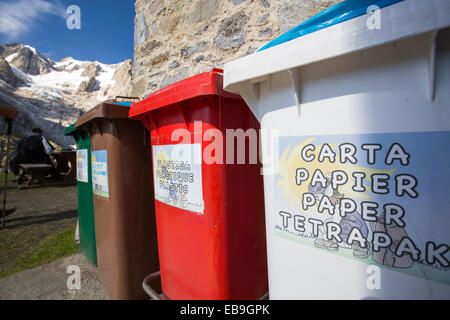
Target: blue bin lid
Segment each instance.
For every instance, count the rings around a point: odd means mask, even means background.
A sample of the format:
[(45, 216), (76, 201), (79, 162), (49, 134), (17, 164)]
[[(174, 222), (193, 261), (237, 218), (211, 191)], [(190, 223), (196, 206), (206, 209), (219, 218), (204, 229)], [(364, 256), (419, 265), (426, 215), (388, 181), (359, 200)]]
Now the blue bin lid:
[(368, 6), (375, 5), (381, 8), (383, 8), (405, 0), (346, 0), (331, 7), (319, 13), (270, 42), (265, 45), (257, 51), (262, 51), (280, 44), (299, 38), (303, 36), (337, 24), (366, 14)]
[(132, 104), (131, 102), (116, 102), (112, 104), (118, 105), (130, 107)]

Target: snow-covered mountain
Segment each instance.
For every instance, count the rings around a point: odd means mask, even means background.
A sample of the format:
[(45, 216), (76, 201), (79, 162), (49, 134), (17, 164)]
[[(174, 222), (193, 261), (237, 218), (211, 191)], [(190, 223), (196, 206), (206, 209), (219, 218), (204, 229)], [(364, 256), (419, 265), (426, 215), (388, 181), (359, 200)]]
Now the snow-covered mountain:
[(19, 116), (14, 125), (14, 134), (20, 137), (29, 133), (32, 127), (39, 126), (44, 130), (47, 137), (63, 147), (68, 147), (74, 143), (72, 139), (64, 136), (63, 132), (65, 128), (76, 120), (82, 113), (104, 100), (120, 95), (128, 95), (131, 89), (131, 77), (132, 61), (128, 60), (118, 64), (111, 65), (103, 64), (97, 61), (81, 61), (68, 57), (56, 62), (40, 53), (36, 49), (26, 45), (14, 43), (0, 46), (0, 99), (6, 103), (15, 106), (19, 111)]

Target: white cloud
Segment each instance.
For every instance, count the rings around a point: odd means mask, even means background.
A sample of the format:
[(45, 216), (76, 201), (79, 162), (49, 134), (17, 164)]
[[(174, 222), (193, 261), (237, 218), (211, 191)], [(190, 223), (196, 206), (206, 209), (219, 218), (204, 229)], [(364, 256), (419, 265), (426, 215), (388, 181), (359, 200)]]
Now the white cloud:
[(0, 33), (11, 39), (19, 36), (33, 29), (39, 19), (41, 19), (46, 15), (53, 15), (61, 17), (65, 17), (65, 9), (58, 0), (52, 2), (48, 0), (15, 0), (12, 2), (0, 2)]

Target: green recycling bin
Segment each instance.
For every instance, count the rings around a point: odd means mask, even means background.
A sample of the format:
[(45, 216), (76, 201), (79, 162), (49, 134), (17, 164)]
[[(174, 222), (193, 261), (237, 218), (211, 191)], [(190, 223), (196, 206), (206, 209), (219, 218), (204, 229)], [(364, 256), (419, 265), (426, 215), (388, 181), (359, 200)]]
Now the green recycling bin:
[(79, 234), (81, 250), (88, 261), (97, 267), (97, 258), (93, 201), (92, 177), (91, 166), (91, 138), (86, 130), (77, 129), (73, 124), (67, 128), (64, 133), (67, 136), (72, 136), (76, 140), (77, 146), (77, 170), (78, 192), (78, 204), (79, 226)]

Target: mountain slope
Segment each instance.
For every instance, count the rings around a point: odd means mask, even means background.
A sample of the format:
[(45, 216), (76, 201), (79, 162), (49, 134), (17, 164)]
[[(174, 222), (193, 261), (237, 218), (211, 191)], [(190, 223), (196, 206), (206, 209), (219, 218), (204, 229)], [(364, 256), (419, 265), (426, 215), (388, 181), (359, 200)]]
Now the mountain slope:
[[(14, 135), (21, 137), (29, 133), (32, 127), (38, 126), (43, 129), (47, 137), (61, 146), (66, 148), (74, 144), (73, 138), (63, 136), (64, 128), (74, 122), (84, 112), (104, 100), (120, 95), (128, 95), (131, 90), (131, 60), (112, 65), (103, 64), (97, 61), (81, 61), (68, 57), (56, 62), (40, 53), (35, 49), (27, 45), (14, 43), (0, 46), (0, 99), (16, 107), (19, 111), (19, 116), (14, 125)], [(5, 130), (0, 126), (1, 135)]]

